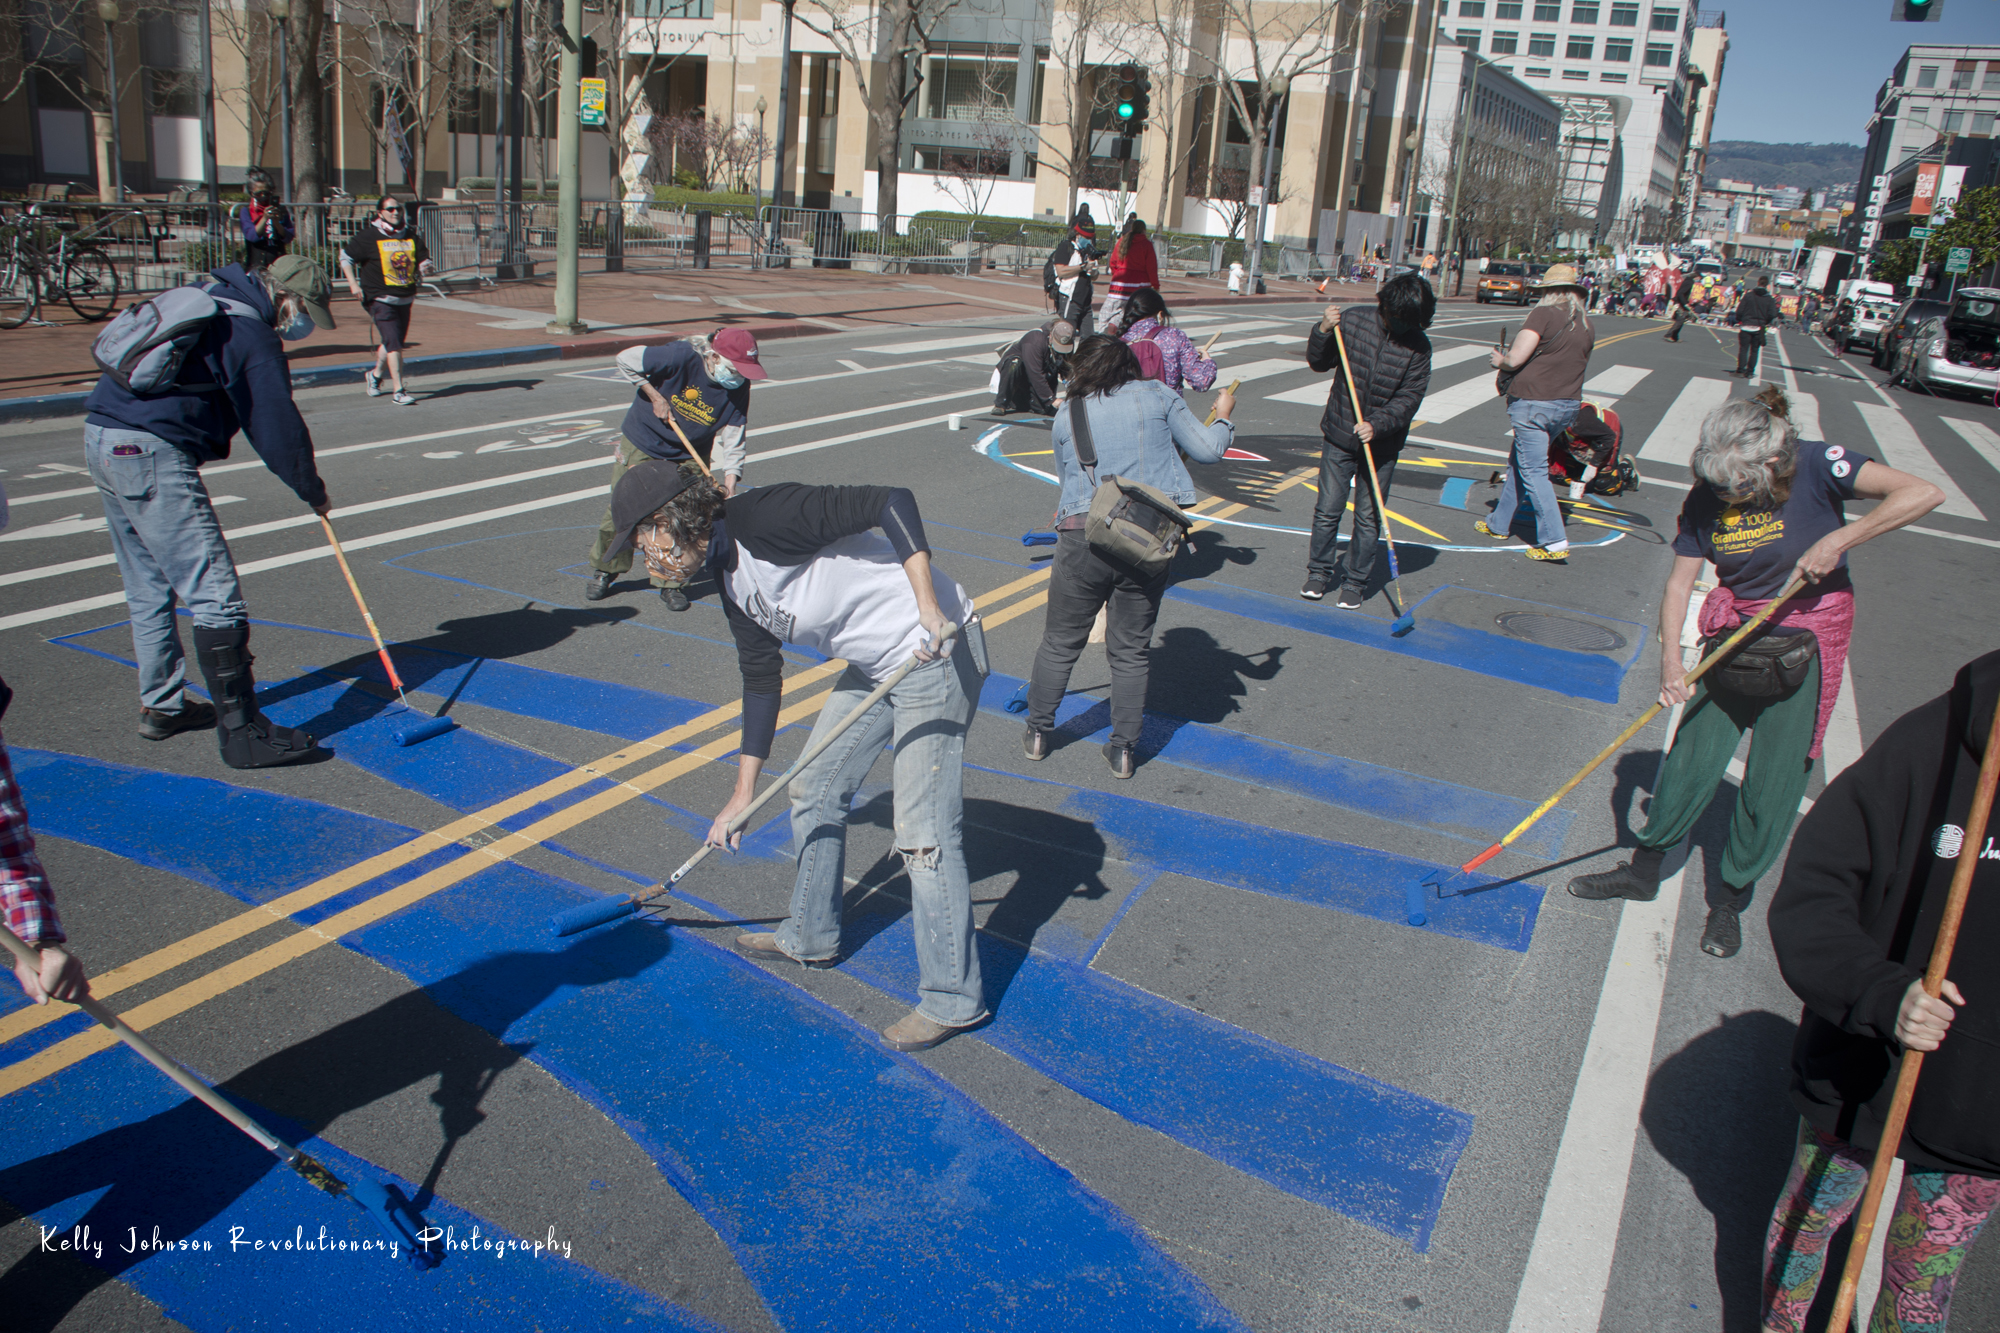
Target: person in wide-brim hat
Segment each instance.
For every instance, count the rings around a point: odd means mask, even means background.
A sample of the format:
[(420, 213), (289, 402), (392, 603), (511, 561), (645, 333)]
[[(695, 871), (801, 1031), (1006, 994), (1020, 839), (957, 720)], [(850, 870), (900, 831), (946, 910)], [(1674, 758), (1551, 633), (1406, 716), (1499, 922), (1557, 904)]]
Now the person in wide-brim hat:
[(1571, 264), (1555, 264), (1546, 271), (1537, 285), (1540, 291), (1546, 293), (1563, 289), (1571, 289), (1581, 293), (1587, 290), (1581, 283), (1578, 270)]

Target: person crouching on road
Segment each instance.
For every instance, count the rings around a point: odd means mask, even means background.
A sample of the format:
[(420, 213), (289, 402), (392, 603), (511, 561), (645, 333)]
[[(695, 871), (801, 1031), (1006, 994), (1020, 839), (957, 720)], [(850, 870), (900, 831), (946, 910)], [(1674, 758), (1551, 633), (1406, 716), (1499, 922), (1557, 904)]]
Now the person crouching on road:
[[(634, 542), (654, 572), (684, 579), (703, 566), (716, 578), (737, 647), (743, 687), (741, 747), (734, 791), (709, 830), (708, 843), (723, 847), (729, 822), (753, 801), (758, 778), (770, 754), (782, 696), (782, 646), (793, 643), (848, 662), (814, 725), (815, 740), (846, 718), (874, 687), (914, 656), (920, 664), (790, 783), (797, 870), (789, 914), (775, 933), (739, 934), (733, 946), (750, 959), (828, 968), (840, 958), (846, 827), (851, 800), (885, 745), (893, 741), (895, 844), (907, 871), (919, 968), (918, 1007), (882, 1033), (889, 1046), (906, 1051), (928, 1049), (988, 1017), (972, 923), (969, 881), (961, 840), (963, 750), (986, 670), (984, 642), (971, 598), (957, 583), (935, 570), (913, 493), (903, 488), (782, 483), (727, 497), (710, 479), (662, 461), (643, 460), (622, 475), (613, 497), (614, 552)], [(956, 621), (962, 634), (941, 653), (932, 648), (947, 623)]]
[[(711, 472), (725, 497), (733, 495), (743, 473), (751, 382), (767, 379), (754, 335), (743, 329), (721, 329), (711, 337), (694, 336), (662, 345), (628, 347), (616, 357), (619, 371), (639, 391), (622, 425), (611, 477), (613, 495), (627, 470), (648, 458), (668, 461), (697, 476)], [(584, 590), (585, 599), (596, 601), (606, 597), (617, 578), (631, 569), (632, 554), (620, 546), (614, 505), (605, 513), (589, 558), (593, 573)], [(669, 611), (682, 612), (690, 606), (685, 575), (651, 569), (651, 580)]]
[(999, 382), (994, 408), (995, 414), (1030, 413), (1053, 417), (1062, 381), (1067, 376), (1069, 359), (1076, 350), (1075, 328), (1063, 320), (1051, 320), (1025, 334), (1002, 353), (997, 373)]
[(1926, 1053), (1898, 1153), (1906, 1167), (1892, 1217), (1878, 1221), (1876, 1235), (1885, 1236), (1881, 1286), (1869, 1328), (1943, 1333), (1967, 1252), (2000, 1202), (2000, 1060), (1994, 1060), (1994, 1001), (2000, 993), (2000, 860), (1979, 857), (1943, 993), (1929, 997), (1922, 981), (1954, 874), (2000, 694), (2000, 653), (1990, 653), (1961, 668), (1950, 691), (1896, 720), (1855, 764), (1834, 779), (1801, 822), (1768, 916), (1780, 971), (1805, 1006), (1792, 1052), (1791, 1098), (1803, 1116), (1791, 1171), (1767, 1228), (1761, 1328), (1772, 1333), (1802, 1333), (1819, 1287), (1830, 1244), (1860, 1201), (1879, 1150), (1903, 1050)]
[(350, 291), (370, 317), (379, 339), (374, 366), (363, 375), (367, 396), (379, 396), (382, 371), (387, 368), (393, 389), (392, 402), (409, 406), (417, 400), (404, 389), (402, 366), (410, 319), (421, 276), (432, 271), (431, 261), (423, 238), (394, 195), (380, 198), (376, 216), (353, 236), (339, 254), (341, 267)]
[[(1339, 581), (1338, 607), (1360, 608), (1377, 560), (1381, 522), (1360, 450), (1369, 450), (1385, 497), (1409, 429), (1428, 387), (1433, 349), (1425, 333), (1436, 311), (1436, 292), (1417, 275), (1405, 273), (1391, 280), (1379, 290), (1376, 307), (1330, 305), (1308, 336), (1307, 360), (1314, 372), (1336, 372), (1321, 425), (1324, 441), (1306, 578), (1300, 596), (1317, 602)], [(1352, 490), (1355, 521), (1344, 576), (1338, 572), (1338, 530)], [(1357, 424), (1334, 333), (1336, 322), (1347, 347), (1354, 386), (1362, 405), (1363, 419)]]
[[(1151, 636), (1172, 566), (1150, 576), (1099, 554), (1086, 540), (1086, 524), (1098, 484), (1111, 476), (1155, 486), (1182, 507), (1193, 503), (1197, 494), (1177, 450), (1205, 464), (1220, 461), (1233, 439), (1234, 396), (1225, 391), (1215, 400), (1216, 423), (1205, 427), (1178, 393), (1143, 377), (1132, 350), (1112, 335), (1085, 338), (1072, 364), (1070, 394), (1064, 411), (1057, 415), (1050, 432), (1059, 472), (1058, 545), (1051, 572), (1044, 636), (1033, 671), (1023, 753), (1035, 762), (1050, 754), (1055, 714), (1099, 610), (1108, 607), (1105, 648), (1110, 667), (1112, 736), (1102, 750), (1115, 778), (1133, 777), (1147, 691)], [(1098, 466), (1087, 470), (1078, 457), (1074, 419), (1084, 412)]]
[(1594, 327), (1584, 307), (1573, 266), (1559, 263), (1548, 270), (1542, 282), (1545, 294), (1528, 317), (1509, 350), (1490, 353), (1493, 369), (1515, 372), (1506, 392), (1514, 444), (1505, 480), (1492, 516), (1474, 523), (1480, 534), (1507, 541), (1519, 508), (1525, 500), (1535, 516), (1538, 539), (1526, 552), (1533, 559), (1566, 564), (1569, 546), (1563, 517), (1549, 479), (1548, 456), (1551, 438), (1570, 426), (1581, 405), (1580, 396), (1594, 342)]
[[(1775, 862), (1795, 818), (1836, 699), (1853, 624), (1854, 597), (1845, 552), (1922, 516), (1944, 500), (1938, 487), (1837, 445), (1799, 441), (1783, 394), (1773, 387), (1755, 400), (1732, 401), (1705, 418), (1690, 466), (1695, 484), (1683, 505), (1660, 613), (1661, 705), (1685, 705), (1631, 863), (1571, 880), (1568, 891), (1579, 898), (1651, 901), (1658, 893), (1663, 859), (1708, 808), (1745, 730), (1753, 736), (1721, 864), (1720, 900), (1711, 907), (1700, 946), (1714, 957), (1732, 957), (1741, 945), (1739, 914), (1751, 903), (1756, 880)], [(1731, 660), (1688, 687), (1680, 644), (1691, 594), (1704, 560), (1714, 562), (1719, 586), (1708, 594), (1698, 616), (1706, 654), (1798, 577), (1808, 582)], [(1880, 500), (1865, 517), (1848, 524), (1843, 503), (1855, 499)], [(1783, 653), (1753, 674), (1756, 653)]]
[[(265, 720), (256, 707), (247, 611), (233, 560), (198, 469), (204, 462), (228, 457), (232, 436), (242, 431), (270, 470), (319, 516), (332, 506), (316, 468), (310, 434), (294, 403), (283, 343), (336, 325), (326, 305), (331, 287), (323, 270), (305, 257), (287, 255), (252, 274), (236, 264), (214, 271), (206, 290), (253, 313), (215, 317), (185, 359), (176, 388), (141, 396), (104, 374), (87, 400), (84, 439), (88, 470), (100, 493), (128, 604), (141, 687), (140, 735), (157, 741), (197, 727), (216, 726), (224, 762), (236, 769), (276, 766), (319, 753), (310, 734)], [(196, 654), (214, 706), (185, 696), (185, 660), (176, 625), (176, 602), (191, 613)]]

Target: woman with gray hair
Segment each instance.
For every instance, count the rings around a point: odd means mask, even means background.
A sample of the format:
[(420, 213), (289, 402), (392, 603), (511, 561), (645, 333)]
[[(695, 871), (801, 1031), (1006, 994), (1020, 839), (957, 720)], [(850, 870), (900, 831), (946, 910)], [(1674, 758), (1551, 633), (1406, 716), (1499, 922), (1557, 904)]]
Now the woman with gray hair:
[(1514, 446), (1498, 502), (1490, 517), (1474, 523), (1480, 534), (1507, 541), (1524, 499), (1535, 515), (1536, 539), (1526, 552), (1533, 559), (1566, 564), (1569, 545), (1561, 512), (1547, 471), (1550, 441), (1573, 423), (1581, 404), (1580, 395), (1595, 337), (1575, 267), (1559, 263), (1548, 270), (1542, 281), (1543, 296), (1508, 349), (1491, 353), (1491, 365), (1502, 373), (1500, 391), (1507, 395), (1508, 412), (1513, 424)]
[[(1579, 898), (1650, 901), (1657, 895), (1665, 854), (1687, 836), (1712, 799), (1745, 730), (1753, 737), (1701, 944), (1710, 955), (1729, 958), (1741, 945), (1740, 913), (1750, 904), (1757, 879), (1775, 862), (1787, 839), (1836, 699), (1853, 622), (1853, 592), (1845, 551), (1927, 514), (1945, 498), (1936, 486), (1837, 445), (1798, 441), (1783, 393), (1773, 386), (1752, 400), (1733, 401), (1706, 417), (1691, 464), (1695, 484), (1684, 503), (1660, 612), (1661, 704), (1685, 706), (1632, 860), (1612, 870), (1572, 879), (1568, 891)], [(1798, 579), (1808, 584), (1738, 651), (1690, 688), (1679, 643), (1691, 596), (1704, 561), (1713, 561), (1718, 584), (1700, 606), (1699, 625), (1706, 652)], [(1843, 503), (1854, 498), (1880, 501), (1868, 514), (1848, 524)]]

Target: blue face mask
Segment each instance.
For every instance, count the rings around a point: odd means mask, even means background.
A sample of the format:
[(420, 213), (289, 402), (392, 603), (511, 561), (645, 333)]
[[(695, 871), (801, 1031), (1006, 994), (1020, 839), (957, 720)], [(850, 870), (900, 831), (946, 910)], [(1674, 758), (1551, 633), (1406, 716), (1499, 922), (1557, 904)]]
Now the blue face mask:
[(709, 373), (711, 380), (719, 387), (727, 390), (742, 386), (748, 382), (746, 377), (741, 374), (732, 366), (726, 363), (720, 369)]
[(311, 315), (302, 309), (289, 323), (278, 329), (279, 336), (286, 341), (302, 340), (313, 331), (314, 325)]

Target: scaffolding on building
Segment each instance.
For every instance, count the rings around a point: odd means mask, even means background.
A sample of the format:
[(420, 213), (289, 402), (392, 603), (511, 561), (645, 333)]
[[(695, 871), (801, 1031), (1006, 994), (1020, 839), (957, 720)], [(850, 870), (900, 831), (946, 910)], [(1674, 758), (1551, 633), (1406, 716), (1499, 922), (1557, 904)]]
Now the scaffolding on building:
[(1604, 206), (1606, 183), (1617, 155), (1619, 131), (1624, 117), (1619, 99), (1609, 96), (1548, 91), (1543, 94), (1563, 108), (1559, 143), (1562, 163), (1562, 206), (1569, 220), (1567, 249), (1593, 247), (1602, 241), (1614, 218), (1606, 216)]

